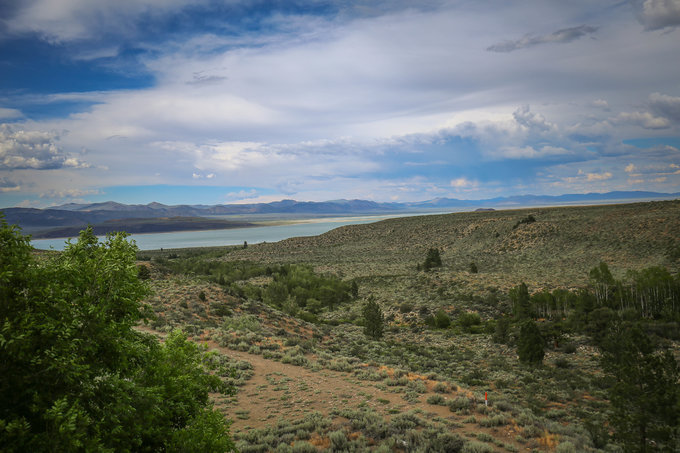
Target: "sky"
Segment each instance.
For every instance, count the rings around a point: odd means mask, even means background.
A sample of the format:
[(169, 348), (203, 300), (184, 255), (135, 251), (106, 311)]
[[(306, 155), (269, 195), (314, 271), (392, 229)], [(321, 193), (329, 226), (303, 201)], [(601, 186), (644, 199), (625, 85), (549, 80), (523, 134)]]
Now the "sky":
[(266, 202), (283, 199), (310, 201), (349, 199), (407, 202), (440, 198), (480, 199), (527, 194), (558, 194), (634, 190), (680, 193), (680, 0), (591, 1), (477, 0), (307, 0), (5, 0), (0, 3), (0, 206), (42, 207), (111, 200), (124, 203), (207, 204)]

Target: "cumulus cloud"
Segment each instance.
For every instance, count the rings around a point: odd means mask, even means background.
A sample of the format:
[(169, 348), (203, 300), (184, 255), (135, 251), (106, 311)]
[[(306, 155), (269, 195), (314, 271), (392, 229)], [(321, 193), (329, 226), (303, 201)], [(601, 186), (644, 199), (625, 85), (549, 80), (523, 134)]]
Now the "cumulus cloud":
[(647, 31), (676, 27), (680, 25), (680, 0), (635, 0), (638, 19)]
[(599, 28), (588, 25), (581, 25), (576, 27), (561, 29), (549, 34), (536, 36), (528, 35), (516, 40), (507, 40), (488, 47), (487, 51), (506, 53), (533, 46), (549, 43), (567, 43), (576, 40), (585, 36), (594, 34)]
[(0, 169), (8, 170), (31, 169), (45, 170), (69, 167), (76, 168), (87, 168), (89, 165), (72, 156), (65, 154), (56, 144), (60, 137), (56, 132), (51, 132), (16, 130), (8, 124), (2, 124), (0, 128)]
[(586, 178), (586, 180), (590, 182), (597, 181), (602, 181), (611, 179), (613, 175), (609, 172), (604, 172), (602, 173), (589, 173), (585, 174)]
[(469, 180), (469, 179), (465, 177), (461, 177), (451, 180), (450, 183), (451, 187), (453, 187), (457, 189), (472, 188), (476, 187), (479, 185), (478, 181), (474, 180)]
[(675, 122), (680, 123), (680, 97), (675, 97), (653, 92), (649, 99), (649, 104), (652, 111), (658, 115), (665, 117)]
[(636, 167), (634, 164), (630, 163), (625, 168), (625, 172), (630, 173), (632, 173), (636, 171)]
[(17, 191), (21, 190), (21, 185), (18, 183), (14, 181), (4, 177), (0, 177), (0, 193), (5, 192), (10, 192)]
[(513, 112), (513, 117), (518, 124), (532, 131), (543, 132), (547, 132), (556, 129), (556, 125), (548, 121), (541, 115), (530, 111), (530, 105), (524, 105)]
[(21, 2), (21, 6), (8, 24), (10, 30), (16, 33), (34, 32), (53, 42), (65, 42), (93, 38), (106, 33), (115, 33), (130, 32), (135, 22), (145, 15), (153, 17), (180, 10), (189, 5), (204, 4), (208, 1), (180, 0), (124, 0), (120, 1), (98, 0), (28, 0)]
[(620, 124), (627, 124), (636, 125), (646, 129), (664, 129), (670, 127), (670, 122), (667, 118), (655, 116), (649, 112), (623, 112), (613, 119), (614, 122)]
[(593, 106), (604, 110), (607, 111), (609, 110), (609, 104), (606, 100), (600, 99), (596, 99), (590, 104)]

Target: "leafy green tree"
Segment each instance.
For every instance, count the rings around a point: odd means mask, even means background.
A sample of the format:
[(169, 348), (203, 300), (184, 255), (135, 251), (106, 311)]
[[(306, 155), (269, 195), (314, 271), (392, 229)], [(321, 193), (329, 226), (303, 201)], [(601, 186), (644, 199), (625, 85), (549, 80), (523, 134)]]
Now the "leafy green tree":
[(474, 274), (478, 273), (478, 268), (476, 264), (477, 263), (471, 262), (469, 268), (470, 273)]
[(517, 345), (518, 347), (517, 351), (520, 361), (527, 364), (539, 364), (543, 361), (544, 355), (544, 340), (537, 325), (534, 321), (528, 320), (521, 326)]
[(379, 339), (383, 336), (384, 326), (384, 316), (379, 304), (372, 298), (363, 306), (363, 315), (365, 324), (364, 329), (365, 335), (373, 339)]
[(597, 304), (601, 306), (605, 305), (609, 302), (616, 284), (616, 283), (606, 263), (601, 261), (599, 265), (590, 270), (589, 275), (590, 280), (595, 292)]
[(3, 451), (147, 451), (180, 450), (182, 439), (200, 439), (207, 451), (227, 451), (233, 448), (224, 417), (211, 409), (209, 392), (229, 393), (230, 389), (219, 377), (210, 373), (219, 364), (180, 332), (174, 332), (162, 345), (152, 336), (132, 329), (149, 314), (139, 301), (147, 294), (147, 287), (139, 280), (135, 259), (136, 247), (125, 239), (125, 234), (110, 235), (100, 244), (90, 228), (81, 233), (77, 242), (68, 244), (64, 253), (35, 261), (28, 238), (21, 235), (17, 228), (0, 219), (0, 362), (3, 368), (0, 383), (0, 437)]
[(680, 444), (679, 434), (680, 418), (680, 369), (671, 352), (658, 350), (650, 338), (639, 325), (623, 325), (614, 329), (603, 345), (602, 365), (612, 382), (609, 392), (611, 407), (610, 421), (615, 430), (615, 437), (623, 444), (625, 451), (636, 452), (659, 451), (676, 451)]

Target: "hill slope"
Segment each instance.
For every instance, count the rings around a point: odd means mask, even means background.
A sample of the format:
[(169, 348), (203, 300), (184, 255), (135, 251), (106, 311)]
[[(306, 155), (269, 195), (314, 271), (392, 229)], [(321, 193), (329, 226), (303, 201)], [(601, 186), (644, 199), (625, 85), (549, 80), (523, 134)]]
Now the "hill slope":
[[(247, 249), (236, 253), (241, 258), (269, 262), (304, 262), (347, 277), (390, 276), (398, 277), (415, 274), (416, 264), (423, 261), (429, 247), (441, 249), (444, 268), (440, 273), (506, 288), (523, 280), (551, 286), (571, 286), (585, 283), (588, 270), (604, 260), (614, 269), (635, 269), (669, 263), (668, 251), (680, 243), (680, 201), (671, 201), (602, 206), (546, 208), (487, 212), (474, 212), (392, 219), (370, 224), (345, 226), (316, 237), (296, 238)], [(472, 276), (468, 271), (471, 262), (476, 263), (480, 273)], [(531, 215), (537, 221), (530, 223), (517, 223)]]

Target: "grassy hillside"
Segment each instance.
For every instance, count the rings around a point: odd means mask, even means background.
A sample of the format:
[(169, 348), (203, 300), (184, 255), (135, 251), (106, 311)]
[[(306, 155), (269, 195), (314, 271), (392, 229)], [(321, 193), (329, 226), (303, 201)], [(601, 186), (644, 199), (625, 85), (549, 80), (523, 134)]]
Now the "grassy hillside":
[[(151, 326), (160, 333), (181, 326), (198, 340), (211, 343), (238, 371), (233, 379), (242, 389), (235, 398), (217, 401), (228, 417), (236, 420), (233, 428), (240, 451), (561, 451), (616, 451), (607, 419), (609, 381), (604, 379), (594, 341), (568, 319), (538, 322), (546, 336), (544, 364), (532, 367), (518, 361), (516, 342), (520, 324), (511, 324), (507, 342), (493, 342), (495, 327), (510, 310), (509, 289), (525, 281), (531, 293), (544, 289), (587, 287), (589, 270), (605, 260), (617, 279), (626, 278), (627, 271), (662, 266), (677, 274), (680, 255), (680, 200), (612, 206), (578, 207), (466, 213), (393, 219), (371, 224), (342, 227), (320, 236), (242, 247), (141, 252), (142, 264), (150, 270), (155, 295), (148, 299), (157, 315)], [(371, 297), (378, 301), (385, 315), (385, 337), (372, 341), (363, 334), (362, 306)], [(658, 340), (677, 351), (678, 322), (650, 323), (658, 332), (671, 334)], [(419, 269), (431, 247), (440, 249), (443, 266), (426, 273)], [(430, 321), (440, 312), (451, 324), (435, 325)], [(357, 283), (358, 295), (348, 297), (350, 283)], [(288, 286), (282, 297), (272, 290)], [(599, 320), (595, 317), (581, 320), (588, 325)], [(478, 272), (471, 272), (470, 264), (475, 262)], [(486, 391), (491, 404), (483, 404)], [(302, 292), (302, 305), (295, 305)]]
[[(466, 272), (474, 261), (485, 276), (510, 284), (522, 279), (540, 281), (556, 286), (585, 283), (585, 272), (603, 260), (613, 267), (632, 269), (668, 263), (668, 253), (671, 248), (680, 244), (680, 201), (673, 201), (604, 206), (548, 208), (409, 217), (387, 220), (371, 224), (345, 226), (316, 237), (290, 239), (276, 243), (264, 244), (238, 252), (232, 257), (269, 262), (299, 262), (310, 263), (352, 277), (371, 275), (396, 275), (413, 273), (416, 263), (423, 260), (429, 247), (440, 248), (446, 271)], [(513, 226), (531, 214), (537, 222)]]

